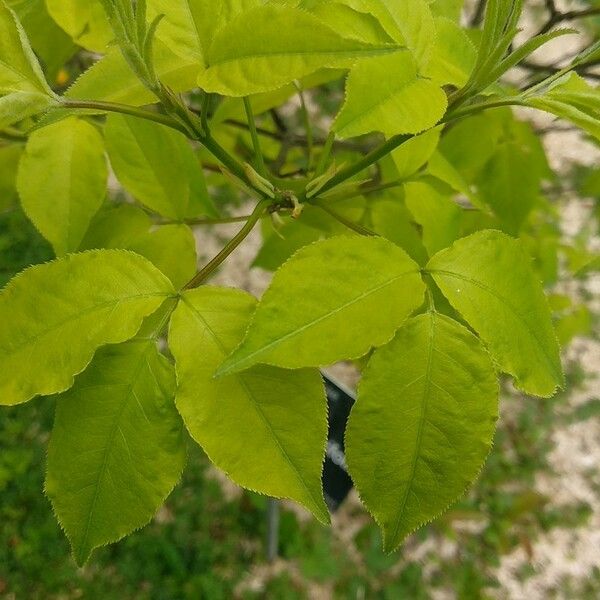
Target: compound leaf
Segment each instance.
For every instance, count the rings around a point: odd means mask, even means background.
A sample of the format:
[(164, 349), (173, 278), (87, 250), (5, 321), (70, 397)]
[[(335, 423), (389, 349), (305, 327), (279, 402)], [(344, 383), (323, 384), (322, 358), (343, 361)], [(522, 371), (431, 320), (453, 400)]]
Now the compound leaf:
[(106, 193), (108, 172), (104, 152), (104, 141), (95, 127), (85, 121), (72, 117), (50, 125), (34, 132), (29, 139), (19, 168), (18, 189), (24, 211), (44, 237), (53, 245), (56, 255), (60, 256), (78, 249), (91, 220), (102, 204)]
[(0, 293), (0, 321), (4, 324), (0, 331), (0, 404), (7, 405), (21, 404), (37, 395), (48, 395), (65, 391), (73, 385), (73, 378), (87, 366), (99, 346), (123, 342), (135, 336), (144, 318), (157, 310), (164, 300), (175, 292), (169, 280), (144, 258), (127, 251), (105, 250), (67, 256), (53, 262), (29, 268), (12, 280)]
[(49, 447), (45, 488), (56, 514), (70, 541), (75, 559), (79, 565), (85, 564), (94, 548), (116, 541), (147, 524), (178, 481), (185, 463), (185, 447), (182, 424), (173, 402), (176, 386), (173, 366), (157, 352), (154, 341), (136, 341), (101, 349), (85, 372), (78, 377), (73, 388), (58, 397), (55, 422)]
[(349, 470), (363, 501), (383, 530), (385, 549), (394, 550), (408, 534), (434, 518), (460, 497), (479, 472), (491, 447), (498, 411), (498, 382), (491, 360), (481, 343), (469, 330), (445, 316), (430, 312), (407, 321), (390, 344), (375, 351), (365, 371), (359, 387), (358, 399), (352, 411), (346, 433), (346, 451)]
[(322, 497), (321, 476), (327, 433), (327, 411), (322, 378), (317, 369), (290, 371), (268, 366), (256, 366), (241, 373), (218, 379), (213, 378), (215, 369), (241, 340), (257, 301), (250, 295), (238, 290), (210, 287), (203, 288), (185, 293), (172, 319), (169, 337), (169, 347), (175, 357), (178, 381), (177, 406), (191, 435), (203, 448), (212, 461), (240, 485), (264, 494), (294, 499), (310, 510), (323, 522), (330, 520)]
[(314, 243), (300, 250), (278, 270), (269, 289), (265, 293), (257, 308), (244, 341), (219, 369), (221, 375), (239, 371), (258, 363), (264, 363), (289, 368), (326, 365), (341, 360), (361, 357), (372, 348), (386, 343), (402, 323), (423, 301), (424, 285), (421, 279), (418, 266), (403, 250), (387, 240), (376, 238), (338, 237)]
[(497, 231), (488, 230), (476, 233), (458, 241), (450, 248), (442, 251), (432, 258), (427, 269), (452, 305), (480, 335), (502, 370), (514, 376), (518, 387), (528, 393), (544, 397), (551, 396), (564, 382), (557, 339), (552, 325), (551, 314), (544, 292), (532, 269), (531, 260), (524, 251), (519, 241)]

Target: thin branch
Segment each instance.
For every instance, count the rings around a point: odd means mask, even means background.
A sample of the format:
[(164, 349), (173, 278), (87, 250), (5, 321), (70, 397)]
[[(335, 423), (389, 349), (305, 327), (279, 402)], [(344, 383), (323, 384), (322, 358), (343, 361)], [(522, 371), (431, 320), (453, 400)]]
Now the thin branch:
[[(534, 63), (530, 61), (523, 61), (517, 66), (532, 73), (553, 74), (557, 73), (563, 70), (561, 67), (557, 67), (553, 65), (545, 65)], [(599, 65), (600, 61), (595, 61), (572, 69), (575, 72), (584, 77), (596, 80), (600, 80), (600, 74), (588, 70)]]
[(142, 109), (132, 106), (110, 102), (96, 101), (74, 100), (62, 98), (62, 107), (70, 109), (81, 109), (105, 112), (114, 112), (152, 121), (166, 126), (188, 135), (186, 128), (172, 117), (159, 113)]
[(566, 22), (600, 15), (600, 8), (592, 8), (562, 12), (557, 9), (553, 0), (546, 0), (546, 7), (550, 14), (549, 18), (535, 35), (541, 35), (548, 32), (557, 25)]
[(270, 199), (262, 199), (256, 206), (253, 212), (240, 230), (214, 258), (203, 268), (198, 272), (190, 282), (184, 286), (184, 290), (194, 289), (198, 287), (206, 281), (237, 248), (248, 236), (265, 213), (270, 203)]
[[(287, 140), (290, 145), (305, 148), (309, 143), (307, 137), (288, 132), (284, 133), (277, 131), (272, 131), (261, 127), (257, 127), (257, 133), (262, 136), (281, 142)], [(369, 151), (369, 146), (356, 142), (338, 140), (334, 143), (336, 148), (362, 152)], [(249, 131), (249, 127), (247, 123), (234, 119), (227, 119), (223, 121), (225, 124), (242, 130)], [(326, 146), (329, 139), (321, 137), (313, 137), (313, 146)]]
[(487, 0), (478, 0), (475, 10), (472, 15), (470, 19), (470, 23), (471, 27), (478, 27), (483, 21), (487, 4)]
[(297, 82), (294, 83), (297, 90), (299, 99), (303, 123), (305, 128), (307, 145), (306, 143), (306, 149), (307, 171), (310, 171), (312, 162), (312, 155), (314, 143), (314, 139), (311, 120), (310, 119), (310, 115), (308, 110), (304, 93), (301, 85)]
[(325, 203), (323, 202), (314, 202), (314, 205), (322, 210), (330, 216), (349, 229), (352, 230), (361, 235), (373, 237), (378, 237), (378, 234), (356, 222), (350, 220), (340, 214)]

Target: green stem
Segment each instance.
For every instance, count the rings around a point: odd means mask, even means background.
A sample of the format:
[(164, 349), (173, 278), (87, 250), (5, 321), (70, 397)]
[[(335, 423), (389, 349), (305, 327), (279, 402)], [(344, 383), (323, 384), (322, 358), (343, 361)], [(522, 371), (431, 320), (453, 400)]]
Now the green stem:
[(187, 135), (188, 131), (179, 123), (174, 119), (169, 116), (127, 105), (100, 101), (94, 101), (72, 100), (62, 98), (62, 104), (65, 108), (90, 110), (106, 112), (114, 112), (152, 121), (169, 127), (177, 130)]
[(237, 178), (253, 191), (261, 198), (265, 198), (265, 193), (254, 185), (247, 175), (241, 163), (225, 150), (215, 139), (209, 136), (197, 140), (220, 162)]
[(316, 203), (315, 205), (347, 228), (352, 230), (361, 235), (365, 236), (378, 237), (379, 234), (355, 222), (345, 218), (345, 217), (324, 203)]
[(297, 90), (300, 103), (302, 118), (305, 129), (307, 142), (306, 147), (307, 172), (310, 172), (312, 161), (312, 156), (314, 144), (314, 139), (312, 126), (303, 90), (299, 83), (295, 82), (294, 84)]
[(262, 152), (251, 102), (249, 97), (244, 97), (243, 101), (248, 122), (249, 129), (253, 145), (256, 163), (255, 163), (258, 173), (264, 177), (268, 176)]
[(236, 177), (257, 194), (260, 198), (264, 198), (265, 194), (255, 186), (248, 178), (242, 165), (230, 154), (223, 148), (208, 134), (204, 136), (197, 132), (192, 136), (189, 128), (170, 116), (122, 104), (98, 101), (87, 101), (63, 99), (62, 103), (65, 108), (81, 109), (124, 114), (151, 121), (170, 127), (182, 133), (187, 137), (200, 143)]
[(355, 163), (348, 166), (341, 170), (331, 179), (327, 182), (319, 192), (320, 195), (338, 186), (366, 169), (377, 162), (414, 136), (410, 135), (398, 135), (391, 138), (386, 142), (366, 155)]
[(349, 193), (344, 193), (343, 196), (338, 197), (332, 195), (327, 198), (328, 201), (339, 200), (347, 200), (394, 188), (400, 187), (409, 181), (409, 179), (401, 179), (385, 183), (360, 187), (356, 191)]
[(195, 276), (183, 289), (185, 290), (197, 288), (207, 280), (235, 250), (248, 236), (262, 217), (270, 203), (270, 199), (263, 199), (257, 205), (243, 227), (211, 261), (202, 269)]
[[(370, 152), (355, 163), (348, 166), (341, 170), (330, 180), (324, 185), (318, 194), (323, 194), (336, 187), (363, 171), (377, 162), (414, 137), (414, 135), (403, 135), (395, 135), (381, 145)], [(513, 97), (505, 99), (468, 106), (453, 112), (445, 117), (440, 123), (446, 124), (454, 121), (480, 112), (489, 109), (504, 106), (524, 105), (523, 99), (516, 97)], [(303, 197), (300, 201), (307, 201)]]
[(446, 115), (442, 122), (447, 124), (465, 117), (474, 115), (486, 110), (500, 107), (511, 106), (526, 106), (527, 104), (519, 97), (504, 98), (506, 99), (495, 100), (467, 106), (455, 110)]
[(315, 177), (322, 175), (325, 171), (327, 167), (327, 163), (330, 157), (335, 141), (335, 132), (331, 131), (328, 136), (321, 154), (315, 173)]
[(15, 129), (11, 128), (6, 128), (0, 131), (0, 139), (3, 139), (9, 141), (22, 142), (27, 140), (27, 135)]
[(235, 216), (213, 219), (203, 218), (179, 220), (164, 220), (160, 221), (160, 225), (184, 224), (190, 226), (196, 226), (205, 225), (210, 226), (226, 224), (242, 223), (247, 221), (252, 215), (245, 215), (243, 216)]

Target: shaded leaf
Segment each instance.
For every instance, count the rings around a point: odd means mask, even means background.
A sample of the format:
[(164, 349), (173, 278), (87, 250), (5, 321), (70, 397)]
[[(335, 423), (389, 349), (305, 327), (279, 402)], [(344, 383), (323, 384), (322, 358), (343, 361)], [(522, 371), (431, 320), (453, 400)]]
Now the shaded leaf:
[(385, 549), (394, 550), (408, 534), (438, 516), (462, 495), (478, 474), (491, 447), (498, 411), (498, 383), (490, 358), (479, 340), (464, 327), (443, 315), (428, 313), (407, 321), (390, 344), (375, 351), (364, 373), (346, 431), (346, 452), (349, 470), (363, 501), (383, 530)]
[(76, 562), (81, 566), (87, 561), (93, 549), (116, 541), (147, 524), (174, 487), (182, 473), (186, 456), (182, 425), (173, 402), (176, 386), (173, 367), (159, 354), (153, 341), (127, 343), (102, 349), (85, 372), (79, 376), (72, 389), (58, 397), (55, 421), (49, 446), (45, 488), (60, 523), (69, 538)]

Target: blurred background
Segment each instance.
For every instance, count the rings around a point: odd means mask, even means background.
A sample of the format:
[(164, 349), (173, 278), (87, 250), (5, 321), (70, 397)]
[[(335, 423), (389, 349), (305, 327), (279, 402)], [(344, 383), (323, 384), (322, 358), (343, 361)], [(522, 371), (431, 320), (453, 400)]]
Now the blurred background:
[[(500, 423), (493, 450), (479, 480), (467, 496), (437, 521), (417, 532), (393, 556), (382, 553), (379, 532), (352, 492), (334, 517), (332, 529), (323, 528), (298, 508), (282, 504), (278, 558), (270, 563), (266, 558), (267, 499), (240, 489), (217, 472), (195, 444), (189, 443), (189, 461), (183, 479), (150, 525), (118, 544), (98, 551), (85, 569), (77, 569), (43, 492), (45, 449), (53, 419), (53, 400), (46, 398), (0, 413), (0, 599), (232, 599), (466, 599), (600, 599), (600, 276), (598, 267), (600, 198), (600, 147), (567, 125), (529, 112), (517, 115), (531, 124), (556, 175), (543, 191), (548, 202), (542, 223), (533, 221), (523, 235), (542, 267), (564, 352), (568, 387), (550, 401), (524, 397), (504, 383)], [(0, 211), (0, 286), (25, 266), (51, 259), (52, 251), (16, 205)], [(261, 293), (271, 276), (261, 268), (250, 269), (262, 244), (260, 232), (254, 233), (218, 276), (218, 282)], [(598, 39), (600, 1), (547, 3), (528, 1), (525, 37), (547, 21), (549, 5), (562, 10), (592, 10), (576, 26), (587, 31), (590, 39)], [(560, 38), (515, 74), (515, 82), (530, 80), (578, 51), (568, 38)], [(236, 225), (197, 233), (200, 259), (209, 259), (236, 230)], [(305, 95), (312, 115), (327, 114), (341, 96), (341, 86), (331, 85)], [(0, 142), (0, 195), (4, 200), (13, 195), (16, 154)], [(295, 98), (281, 111), (290, 129), (303, 126), (298, 102)], [(90, 60), (85, 52), (78, 52), (69, 64), (72, 70), (56, 69), (55, 76), (61, 86), (72, 80), (78, 60)], [(333, 374), (351, 388), (357, 380), (353, 366), (340, 366)], [(43, 2), (22, 0), (13, 3), (32, 18)], [(552, 230), (542, 238), (553, 247), (539, 249), (535, 232), (540, 226)], [(465, 19), (477, 20), (479, 2), (467, 3)], [(600, 70), (592, 68), (585, 74), (592, 80), (600, 80)]]

